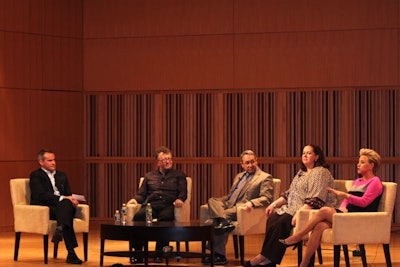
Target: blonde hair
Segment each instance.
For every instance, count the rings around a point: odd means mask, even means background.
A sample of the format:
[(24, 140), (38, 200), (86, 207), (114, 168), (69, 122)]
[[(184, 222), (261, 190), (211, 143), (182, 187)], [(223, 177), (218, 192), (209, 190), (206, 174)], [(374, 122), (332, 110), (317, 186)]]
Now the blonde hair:
[(381, 158), (379, 154), (375, 151), (371, 149), (363, 148), (361, 148), (359, 152), (359, 155), (362, 156), (367, 156), (369, 161), (369, 162), (374, 164), (373, 172), (375, 173), (379, 167), (380, 166)]

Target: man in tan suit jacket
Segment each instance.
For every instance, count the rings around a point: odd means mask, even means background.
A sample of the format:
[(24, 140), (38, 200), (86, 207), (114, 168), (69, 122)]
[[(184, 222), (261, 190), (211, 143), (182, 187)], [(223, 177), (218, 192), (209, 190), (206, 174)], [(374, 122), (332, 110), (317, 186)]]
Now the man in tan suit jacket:
[[(273, 179), (271, 175), (261, 170), (258, 166), (257, 157), (253, 151), (249, 150), (244, 150), (240, 157), (240, 161), (243, 171), (237, 174), (234, 179), (233, 184), (228, 194), (219, 198), (213, 197), (208, 200), (208, 206), (211, 219), (207, 222), (214, 225), (216, 234), (214, 242), (214, 249), (215, 253), (214, 262), (217, 265), (223, 265), (227, 264), (226, 253), (226, 246), (229, 232), (234, 231), (234, 226), (231, 222), (236, 220), (237, 207), (242, 206), (249, 210), (260, 207), (268, 206), (273, 200)], [(203, 264), (208, 265), (211, 263), (211, 259), (207, 257), (202, 260)]]

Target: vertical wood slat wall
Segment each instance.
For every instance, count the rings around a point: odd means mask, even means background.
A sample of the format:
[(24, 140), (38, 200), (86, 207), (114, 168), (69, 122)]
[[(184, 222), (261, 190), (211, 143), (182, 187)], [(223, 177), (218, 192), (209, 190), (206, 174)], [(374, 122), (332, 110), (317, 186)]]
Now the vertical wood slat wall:
[[(86, 95), (87, 128), (86, 162), (90, 187), (88, 196), (92, 207), (92, 217), (108, 217), (125, 201), (129, 199), (135, 194), (139, 178), (154, 168), (153, 152), (159, 145), (165, 145), (173, 149), (176, 166), (193, 179), (192, 219), (198, 219), (199, 206), (211, 196), (219, 196), (226, 193), (235, 174), (240, 171), (238, 155), (245, 149), (253, 149), (258, 155), (261, 168), (283, 181), (282, 190), (286, 189), (297, 170), (303, 144), (312, 143), (320, 145), (327, 156), (331, 171), (336, 179), (352, 179), (356, 177), (356, 163), (359, 149), (364, 146), (377, 150), (384, 159), (381, 169), (378, 173), (382, 180), (399, 182), (400, 172), (398, 164), (400, 158), (398, 149), (400, 124), (399, 90), (373, 88), (353, 89), (349, 88), (334, 90), (292, 91), (286, 90), (253, 90), (231, 93), (198, 92), (167, 94), (161, 93), (136, 94), (136, 93)], [(400, 218), (399, 214), (395, 214), (395, 222), (399, 222)]]

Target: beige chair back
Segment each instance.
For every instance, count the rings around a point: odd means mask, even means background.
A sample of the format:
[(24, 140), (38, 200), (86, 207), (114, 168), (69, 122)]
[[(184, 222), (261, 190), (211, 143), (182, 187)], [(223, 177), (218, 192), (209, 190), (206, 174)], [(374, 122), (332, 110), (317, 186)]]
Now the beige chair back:
[(392, 182), (383, 182), (383, 193), (379, 206), (378, 211), (383, 211), (388, 212), (392, 217), (396, 197), (397, 185), (396, 183)]
[(16, 178), (10, 180), (10, 190), (12, 202), (13, 206), (18, 205), (29, 205), (30, 203), (30, 199), (31, 193), (29, 185), (29, 179), (27, 178)]

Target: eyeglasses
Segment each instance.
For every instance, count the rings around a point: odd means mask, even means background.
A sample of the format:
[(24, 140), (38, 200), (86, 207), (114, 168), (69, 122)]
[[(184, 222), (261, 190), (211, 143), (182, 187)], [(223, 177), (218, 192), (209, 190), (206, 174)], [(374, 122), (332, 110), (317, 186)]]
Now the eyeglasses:
[(172, 158), (166, 158), (162, 159), (158, 159), (158, 161), (163, 162), (172, 161)]
[(250, 164), (251, 165), (255, 163), (257, 161), (254, 160), (249, 161), (241, 162), (245, 165), (249, 165)]

